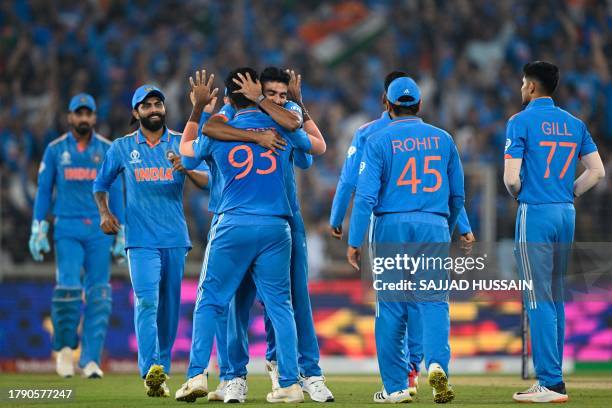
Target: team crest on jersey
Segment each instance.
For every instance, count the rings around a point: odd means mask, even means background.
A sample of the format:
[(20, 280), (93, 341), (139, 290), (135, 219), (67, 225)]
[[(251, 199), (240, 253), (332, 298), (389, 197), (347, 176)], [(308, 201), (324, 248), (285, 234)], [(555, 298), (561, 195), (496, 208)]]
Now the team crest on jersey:
[(98, 154), (94, 154), (92, 157), (92, 161), (96, 164), (100, 163), (101, 159), (101, 156)]
[(349, 158), (356, 153), (357, 150), (356, 147), (351, 145), (348, 150), (347, 153), (347, 158)]
[(506, 139), (505, 148), (505, 153), (511, 145), (511, 139), (509, 138)]
[(138, 151), (134, 149), (130, 154), (130, 159), (132, 159), (128, 162), (131, 164), (136, 164), (141, 162), (140, 155), (139, 151)]
[(359, 170), (359, 174), (360, 174), (364, 171), (366, 167), (366, 164), (363, 160), (360, 164)]
[(166, 158), (171, 161), (173, 158), (177, 156), (175, 152), (171, 150), (168, 150), (166, 153)]
[(60, 160), (60, 164), (63, 165), (70, 165), (71, 163), (71, 156), (69, 152), (68, 151), (64, 151), (61, 155)]

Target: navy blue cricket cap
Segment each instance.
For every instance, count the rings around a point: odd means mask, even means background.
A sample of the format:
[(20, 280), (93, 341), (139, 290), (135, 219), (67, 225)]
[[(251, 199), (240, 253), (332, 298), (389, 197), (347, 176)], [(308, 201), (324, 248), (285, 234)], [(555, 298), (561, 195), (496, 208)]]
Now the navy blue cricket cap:
[(160, 89), (153, 85), (145, 84), (136, 89), (133, 96), (132, 101), (132, 108), (135, 109), (137, 105), (141, 103), (148, 97), (153, 96), (157, 96), (163, 101), (166, 99), (163, 93)]
[(420, 102), (421, 98), (421, 93), (419, 87), (413, 79), (409, 77), (400, 77), (392, 81), (388, 88), (386, 95), (388, 101), (393, 104), (403, 106), (411, 106)]
[(94, 112), (96, 111), (96, 104), (94, 98), (90, 95), (86, 93), (81, 93), (72, 97), (69, 104), (69, 112), (75, 112), (79, 109), (83, 107), (87, 108)]

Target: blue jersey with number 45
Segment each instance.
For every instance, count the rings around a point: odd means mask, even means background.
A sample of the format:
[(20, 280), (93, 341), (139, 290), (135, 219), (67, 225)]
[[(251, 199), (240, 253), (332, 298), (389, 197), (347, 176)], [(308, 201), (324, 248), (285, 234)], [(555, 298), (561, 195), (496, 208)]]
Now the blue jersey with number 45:
[(213, 174), (218, 173), (223, 184), (222, 191), (215, 209), (218, 214), (227, 212), (235, 214), (280, 216), (290, 218), (293, 214), (286, 188), (286, 172), (291, 171), (290, 159), (294, 149), (305, 151), (311, 150), (311, 144), (306, 133), (301, 129), (294, 132), (289, 132), (283, 129), (266, 114), (255, 108), (239, 110), (228, 124), (233, 127), (246, 130), (261, 131), (274, 129), (289, 142), (284, 151), (278, 150), (276, 154), (254, 143), (218, 141), (208, 137), (198, 137), (193, 145), (196, 158), (206, 160)]
[(360, 246), (372, 211), (376, 217), (388, 213), (423, 212), (437, 214), (448, 218), (451, 214), (450, 203), (455, 210), (453, 224), (464, 201), (464, 186), (463, 171), (457, 149), (452, 138), (446, 131), (425, 123), (418, 117), (402, 117), (391, 121), (387, 126), (370, 136), (366, 144), (366, 148), (359, 170), (359, 176), (349, 234), (349, 244), (356, 247)]
[(532, 204), (557, 203), (573, 203), (573, 186), (577, 163), (579, 157), (595, 152), (597, 148), (583, 122), (559, 107), (555, 106), (551, 97), (533, 99), (523, 111), (511, 117), (507, 124), (505, 155), (506, 159), (519, 158), (523, 160), (520, 174), (522, 186), (518, 197), (518, 201)]

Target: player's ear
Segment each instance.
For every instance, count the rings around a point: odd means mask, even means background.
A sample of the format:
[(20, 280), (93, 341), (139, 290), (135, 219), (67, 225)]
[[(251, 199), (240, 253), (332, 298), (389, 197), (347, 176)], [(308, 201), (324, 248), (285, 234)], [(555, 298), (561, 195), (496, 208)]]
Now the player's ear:
[(382, 103), (385, 108), (388, 109), (387, 104), (386, 92), (383, 91), (382, 95), (381, 96)]
[(133, 109), (132, 112), (132, 116), (134, 121), (136, 121), (140, 120), (140, 117), (137, 110), (135, 109)]

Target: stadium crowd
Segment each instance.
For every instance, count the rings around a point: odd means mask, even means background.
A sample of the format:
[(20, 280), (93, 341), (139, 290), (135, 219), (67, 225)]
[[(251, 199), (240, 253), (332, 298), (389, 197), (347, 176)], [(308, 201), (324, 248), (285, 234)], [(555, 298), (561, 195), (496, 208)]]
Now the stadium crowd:
[[(501, 181), (506, 120), (520, 109), (521, 68), (528, 60), (550, 60), (561, 68), (561, 83), (554, 99), (587, 123), (608, 170), (612, 170), (612, 160), (607, 153), (612, 145), (612, 84), (610, 71), (612, 7), (604, 1), (525, 0), (496, 2), (484, 0), (427, 1), (320, 1), (102, 0), (79, 2), (56, 0), (19, 0), (0, 3), (0, 176), (2, 249), (16, 263), (28, 261), (27, 244), (38, 165), (45, 146), (67, 129), (66, 114), (69, 97), (80, 92), (89, 92), (97, 98), (98, 132), (112, 140), (134, 130), (130, 125), (130, 99), (134, 89), (145, 82), (157, 84), (165, 92), (169, 127), (181, 131), (190, 113), (187, 76), (200, 66), (218, 75), (218, 82), (232, 68), (248, 65), (260, 69), (270, 65), (293, 68), (302, 74), (304, 102), (326, 138), (328, 150), (308, 172), (299, 172), (303, 212), (309, 231), (311, 267), (322, 268), (321, 258), (334, 256), (326, 229), (333, 195), (348, 144), (358, 126), (381, 115), (382, 78), (389, 70), (402, 69), (417, 78), (423, 92), (423, 118), (448, 130), (455, 138), (464, 163), (491, 164), (497, 168), (497, 238), (513, 237), (515, 205), (508, 197)], [(578, 201), (577, 240), (592, 241), (608, 240), (612, 215), (606, 204), (612, 197), (612, 185), (603, 182), (590, 197)], [(208, 228), (207, 193), (190, 187), (185, 200), (193, 242), (203, 241)], [(466, 177), (467, 195), (466, 207), (474, 230), (478, 236), (482, 200), (476, 173)]]

